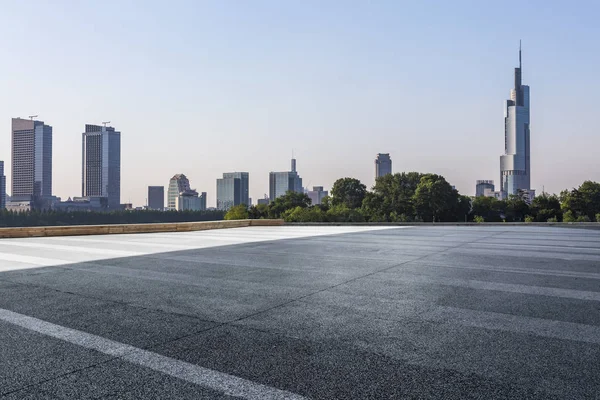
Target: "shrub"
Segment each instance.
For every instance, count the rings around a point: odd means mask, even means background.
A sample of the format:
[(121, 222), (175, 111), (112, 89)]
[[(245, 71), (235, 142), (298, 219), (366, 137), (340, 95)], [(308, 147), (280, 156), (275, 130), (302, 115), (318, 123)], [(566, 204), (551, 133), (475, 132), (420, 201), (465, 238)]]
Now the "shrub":
[(525, 222), (528, 223), (534, 222), (534, 217), (529, 215), (528, 215), (526, 216), (525, 217)]
[(246, 205), (242, 204), (238, 205), (237, 205), (230, 208), (225, 215), (225, 220), (233, 220), (248, 219), (249, 217), (248, 209)]
[(318, 207), (313, 207), (305, 208), (298, 206), (284, 212), (282, 216), (286, 222), (325, 222), (326, 220), (325, 213)]
[(576, 222), (576, 219), (572, 211), (571, 210), (567, 210), (563, 215), (563, 222)]
[(550, 217), (552, 218), (548, 218), (547, 222), (551, 222), (553, 223), (558, 222), (557, 218), (555, 217)]
[(476, 215), (473, 220), (475, 221), (473, 222), (479, 223), (483, 223), (484, 221), (484, 217)]
[(596, 219), (596, 222), (600, 222), (600, 213), (599, 213), (595, 215)]

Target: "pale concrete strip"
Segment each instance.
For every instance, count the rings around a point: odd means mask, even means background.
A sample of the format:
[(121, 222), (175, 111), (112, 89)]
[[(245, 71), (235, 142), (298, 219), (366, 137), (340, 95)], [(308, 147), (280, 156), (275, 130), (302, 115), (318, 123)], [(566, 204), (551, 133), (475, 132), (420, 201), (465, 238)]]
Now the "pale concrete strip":
[[(362, 227), (358, 226), (336, 227), (297, 227), (278, 226), (274, 227), (248, 227), (201, 231), (136, 234), (126, 234), (117, 236), (107, 235), (92, 235), (84, 237), (58, 237), (14, 239), (0, 239), (0, 260), (14, 261), (24, 263), (13, 268), (4, 267), (2, 271), (16, 270), (46, 266), (52, 266), (115, 258), (147, 255), (182, 250), (199, 249), (246, 243), (254, 243), (267, 241), (349, 233), (388, 229), (398, 229), (398, 227)], [(35, 249), (46, 249), (59, 253), (64, 252), (78, 256), (77, 260), (60, 260), (53, 257), (47, 258), (16, 254), (14, 248), (32, 249), (31, 253), (35, 255)], [(130, 245), (136, 250), (120, 250), (110, 247), (115, 245)], [(107, 247), (91, 247), (93, 243), (106, 243)], [(10, 246), (14, 246), (12, 255)], [(34, 264), (29, 266), (24, 264)]]
[(418, 316), (426, 321), (459, 324), (465, 326), (519, 333), (530, 334), (535, 336), (575, 341), (596, 344), (600, 344), (600, 327), (583, 324), (514, 315), (441, 306)]
[(397, 275), (384, 272), (374, 276), (378, 279), (420, 284), (435, 284), (469, 288), (474, 289), (499, 291), (526, 294), (568, 298), (583, 300), (600, 301), (600, 292), (584, 291), (569, 289), (524, 285), (463, 279), (451, 278), (447, 278), (439, 279), (434, 277), (415, 275)]
[(18, 269), (35, 268), (42, 266), (51, 266), (72, 263), (75, 261), (69, 261), (57, 259), (53, 259), (9, 253), (5, 252), (0, 252), (0, 260), (9, 261), (26, 264), (34, 264), (31, 266), (24, 265), (18, 266), (16, 265), (12, 267), (3, 267), (2, 271), (6, 271)]
[[(56, 238), (58, 237), (44, 238), (44, 241), (52, 241), (53, 239), (58, 240), (61, 242), (73, 242), (83, 244), (104, 244), (109, 245), (132, 246), (151, 247), (155, 248), (158, 247), (167, 250), (182, 250), (193, 249), (194, 247), (190, 245), (184, 245), (173, 243), (168, 243), (150, 242), (152, 241), (145, 242), (141, 240), (121, 240), (91, 239), (96, 236), (78, 237), (74, 237), (64, 237)], [(114, 236), (106, 236), (110, 238)]]
[(0, 241), (0, 246), (5, 247), (15, 246), (18, 247), (24, 247), (38, 249), (44, 249), (76, 253), (95, 254), (112, 257), (124, 257), (141, 255), (146, 254), (142, 252), (128, 251), (109, 249), (102, 249), (86, 247), (42, 243), (39, 241), (35, 242), (29, 241), (20, 241), (12, 239)]
[(38, 333), (68, 342), (85, 348), (94, 350), (164, 374), (232, 396), (248, 399), (280, 399), (301, 400), (305, 397), (286, 391), (257, 383), (238, 377), (221, 372), (213, 370), (124, 344), (84, 332), (68, 328), (31, 317), (0, 308), (0, 320), (7, 322)]

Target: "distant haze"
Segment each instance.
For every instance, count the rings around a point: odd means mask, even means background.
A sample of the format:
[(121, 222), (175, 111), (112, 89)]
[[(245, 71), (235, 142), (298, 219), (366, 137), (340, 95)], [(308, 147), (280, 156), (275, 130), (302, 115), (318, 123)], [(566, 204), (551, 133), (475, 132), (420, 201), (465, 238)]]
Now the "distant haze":
[(0, 17), (0, 47), (4, 51), (0, 68), (0, 160), (4, 160), (10, 194), (10, 118), (37, 115), (54, 129), (54, 194), (64, 198), (81, 195), (81, 134), (86, 123), (99, 124), (105, 120), (122, 133), (122, 202), (144, 205), (149, 185), (166, 185), (175, 173), (186, 173), (194, 189), (208, 192), (208, 206), (216, 204), (216, 180), (223, 172), (244, 171), (250, 172), (250, 194), (254, 201), (268, 192), (268, 172), (289, 170), (293, 149), (304, 185), (330, 187), (337, 178), (351, 175), (371, 187), (374, 182), (376, 153), (391, 153), (393, 172), (414, 171), (442, 173), (462, 194), (474, 195), (476, 179), (499, 179), (499, 157), (504, 151), (503, 104), (513, 84), (513, 69), (518, 63), (518, 40), (523, 39), (523, 83), (531, 87), (531, 184), (534, 189), (554, 192), (573, 187), (588, 179), (600, 181), (600, 131), (598, 118), (600, 106), (599, 3), (589, 1), (563, 6), (553, 1), (522, 2), (515, 8), (502, 2), (446, 1), (425, 2), (379, 1), (374, 3), (345, 1), (203, 1), (3, 2)]

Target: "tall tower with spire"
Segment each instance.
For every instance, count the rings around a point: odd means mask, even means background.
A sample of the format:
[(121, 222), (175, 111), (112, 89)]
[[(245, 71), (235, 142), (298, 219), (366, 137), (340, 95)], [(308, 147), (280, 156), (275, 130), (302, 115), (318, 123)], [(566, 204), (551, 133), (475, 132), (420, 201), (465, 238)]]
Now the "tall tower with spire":
[(511, 91), (509, 100), (506, 100), (505, 107), (505, 153), (500, 157), (501, 185), (501, 190), (505, 195), (518, 194), (520, 190), (524, 190), (531, 191), (530, 184), (530, 97), (529, 86), (522, 84), (522, 53), (520, 44), (519, 49), (519, 67), (515, 68), (514, 75), (514, 87)]

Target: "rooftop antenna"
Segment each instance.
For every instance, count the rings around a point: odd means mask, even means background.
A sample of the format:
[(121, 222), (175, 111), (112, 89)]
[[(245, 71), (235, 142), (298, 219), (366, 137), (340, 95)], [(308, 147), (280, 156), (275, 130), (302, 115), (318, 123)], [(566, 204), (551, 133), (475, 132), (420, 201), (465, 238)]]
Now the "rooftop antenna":
[(38, 117), (38, 115), (32, 115), (28, 117), (31, 119), (29, 120), (33, 120), (33, 119)]
[(519, 42), (519, 67), (521, 70), (522, 66), (522, 60), (521, 51), (522, 53), (521, 48), (521, 39)]
[(105, 126), (104, 127), (108, 126), (106, 125), (111, 123), (111, 121), (105, 121), (107, 122), (103, 122), (101, 123)]

